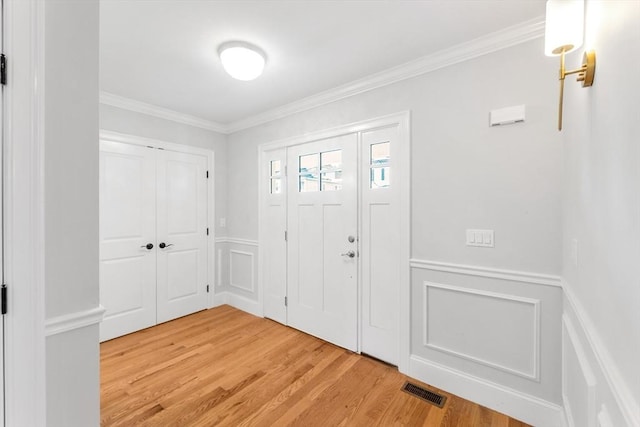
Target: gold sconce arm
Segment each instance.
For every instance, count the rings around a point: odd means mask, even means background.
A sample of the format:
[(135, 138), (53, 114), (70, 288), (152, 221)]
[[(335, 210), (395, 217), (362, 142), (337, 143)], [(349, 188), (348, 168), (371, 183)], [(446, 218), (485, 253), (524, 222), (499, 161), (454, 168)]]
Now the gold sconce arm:
[(560, 59), (560, 71), (559, 75), (560, 85), (559, 108), (558, 123), (558, 131), (562, 130), (563, 106), (564, 82), (566, 75), (578, 74), (576, 81), (582, 82), (582, 87), (589, 87), (593, 85), (595, 73), (595, 63), (596, 65), (595, 51), (589, 51), (584, 53), (583, 58), (583, 63), (581, 67), (577, 69), (568, 71), (565, 70), (565, 50), (562, 48)]

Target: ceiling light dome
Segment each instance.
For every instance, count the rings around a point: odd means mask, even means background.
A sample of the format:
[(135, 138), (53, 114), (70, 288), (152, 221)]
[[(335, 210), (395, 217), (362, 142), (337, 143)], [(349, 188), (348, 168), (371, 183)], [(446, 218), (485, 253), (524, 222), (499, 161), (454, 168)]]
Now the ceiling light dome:
[(222, 44), (219, 48), (218, 51), (222, 64), (226, 72), (234, 78), (240, 80), (247, 81), (255, 79), (262, 74), (266, 61), (266, 57), (263, 51), (255, 46), (245, 42), (234, 41)]

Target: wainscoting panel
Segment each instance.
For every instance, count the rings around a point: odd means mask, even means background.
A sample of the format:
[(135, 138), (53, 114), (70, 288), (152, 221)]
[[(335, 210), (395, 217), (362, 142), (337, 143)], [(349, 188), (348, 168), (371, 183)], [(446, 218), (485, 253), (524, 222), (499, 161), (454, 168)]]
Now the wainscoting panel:
[[(465, 359), (516, 375), (539, 381), (539, 352), (540, 300), (484, 291), (424, 282), (423, 329), (424, 336), (423, 343), (424, 347)], [(507, 346), (512, 351), (504, 351)]]
[(214, 305), (228, 304), (240, 309), (259, 316), (263, 315), (262, 305), (258, 280), (257, 264), (258, 256), (258, 244), (255, 240), (232, 238), (217, 238), (216, 243), (216, 254), (218, 266), (218, 275), (214, 289)]
[(255, 293), (254, 258), (254, 254), (250, 252), (242, 251), (231, 249), (229, 252), (229, 268), (230, 274), (229, 285), (233, 288), (239, 289), (246, 292)]
[(560, 277), (463, 265), (445, 264), (423, 260), (411, 260), (411, 358), (409, 375), (440, 388), (470, 399), (533, 425), (564, 426), (561, 387), (561, 331), (562, 293)]

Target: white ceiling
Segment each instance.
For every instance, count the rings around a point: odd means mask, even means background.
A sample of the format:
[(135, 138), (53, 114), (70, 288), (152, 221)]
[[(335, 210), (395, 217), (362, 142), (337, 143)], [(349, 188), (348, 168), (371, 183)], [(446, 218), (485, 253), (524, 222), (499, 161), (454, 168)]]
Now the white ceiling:
[[(324, 91), (519, 23), (544, 15), (545, 0), (531, 0), (327, 1), (285, 1), (101, 0), (100, 21), (100, 83), (102, 91), (172, 110), (222, 124), (228, 124)], [(235, 81), (224, 72), (216, 53), (218, 45), (228, 40), (244, 40), (261, 47), (268, 55), (265, 73), (256, 80), (249, 82)]]

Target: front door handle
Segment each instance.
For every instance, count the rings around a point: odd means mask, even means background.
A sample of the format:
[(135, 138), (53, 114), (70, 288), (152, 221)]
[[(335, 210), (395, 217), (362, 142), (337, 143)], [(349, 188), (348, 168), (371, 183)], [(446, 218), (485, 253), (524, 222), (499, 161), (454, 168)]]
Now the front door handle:
[(350, 258), (354, 258), (356, 254), (355, 255), (355, 251), (351, 250), (345, 253), (341, 254), (341, 256), (346, 256)]

